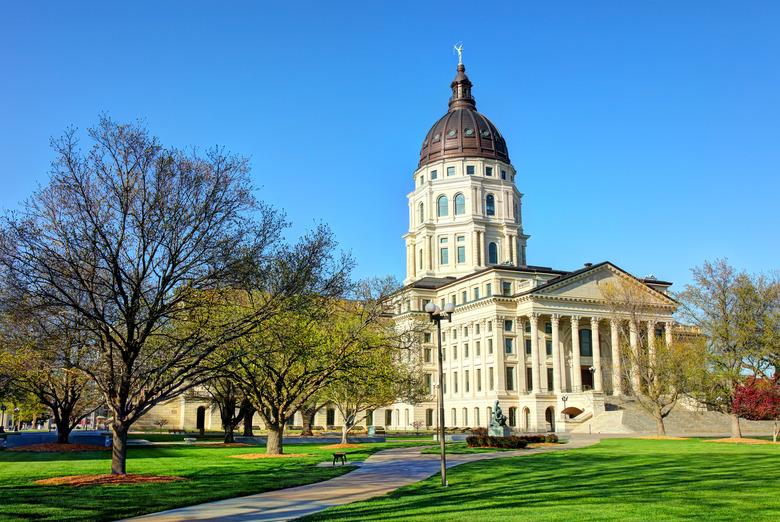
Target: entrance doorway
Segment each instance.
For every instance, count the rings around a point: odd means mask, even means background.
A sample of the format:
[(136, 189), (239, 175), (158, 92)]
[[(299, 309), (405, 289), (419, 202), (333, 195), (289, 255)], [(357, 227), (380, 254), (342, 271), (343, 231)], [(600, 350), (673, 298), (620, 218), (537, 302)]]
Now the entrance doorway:
[(206, 408), (203, 406), (199, 406), (196, 411), (196, 428), (203, 436), (205, 429), (205, 414)]
[(545, 412), (545, 419), (547, 423), (547, 427), (548, 431), (555, 432), (555, 412), (553, 407), (548, 407)]

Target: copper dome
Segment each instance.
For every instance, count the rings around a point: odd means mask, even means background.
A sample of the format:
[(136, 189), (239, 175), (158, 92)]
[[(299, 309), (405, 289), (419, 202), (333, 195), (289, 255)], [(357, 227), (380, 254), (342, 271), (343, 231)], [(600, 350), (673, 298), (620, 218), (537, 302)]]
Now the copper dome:
[(476, 110), (475, 101), (471, 94), (472, 84), (466, 75), (464, 65), (459, 63), (456, 76), (451, 85), (453, 93), (449, 103), (449, 111), (436, 122), (427, 133), (423, 142), (418, 167), (443, 158), (466, 157), (483, 157), (510, 162), (505, 140), (492, 122)]

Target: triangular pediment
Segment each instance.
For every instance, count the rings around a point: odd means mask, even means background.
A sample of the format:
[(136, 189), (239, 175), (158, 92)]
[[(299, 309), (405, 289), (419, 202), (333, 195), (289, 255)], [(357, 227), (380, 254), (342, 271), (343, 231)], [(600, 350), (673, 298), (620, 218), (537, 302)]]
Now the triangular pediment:
[(603, 301), (606, 289), (610, 287), (619, 287), (626, 284), (633, 285), (641, 293), (643, 301), (648, 304), (660, 306), (675, 306), (674, 300), (644, 283), (630, 274), (610, 263), (601, 263), (590, 268), (581, 270), (552, 281), (529, 292), (532, 296), (563, 298), (568, 300)]

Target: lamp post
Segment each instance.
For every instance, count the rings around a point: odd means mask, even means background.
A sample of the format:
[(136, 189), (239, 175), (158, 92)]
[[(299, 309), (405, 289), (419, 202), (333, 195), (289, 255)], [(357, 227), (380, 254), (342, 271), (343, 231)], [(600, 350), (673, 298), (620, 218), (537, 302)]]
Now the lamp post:
[(5, 428), (5, 417), (6, 405), (4, 404), (0, 404), (0, 426), (3, 430), (4, 432)]
[(437, 332), (438, 370), (438, 397), (437, 397), (439, 413), (438, 434), (440, 445), (441, 476), (442, 486), (447, 487), (446, 470), (445, 431), (445, 418), (443, 388), (443, 365), (442, 346), (441, 323), (446, 314), (447, 321), (451, 322), (451, 317), (455, 307), (453, 303), (447, 303), (442, 311), (434, 302), (429, 302), (425, 307), (425, 311), (429, 314), (431, 321), (436, 324)]
[(18, 415), (20, 411), (19, 407), (15, 407), (13, 411), (14, 415), (13, 417), (13, 421), (14, 427), (13, 425), (14, 430), (12, 431), (20, 431), (18, 428), (19, 424), (18, 419)]

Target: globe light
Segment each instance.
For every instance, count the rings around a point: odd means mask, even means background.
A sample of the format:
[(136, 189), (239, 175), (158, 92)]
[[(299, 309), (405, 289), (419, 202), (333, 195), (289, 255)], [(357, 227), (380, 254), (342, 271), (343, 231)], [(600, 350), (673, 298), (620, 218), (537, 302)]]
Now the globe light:
[(444, 306), (444, 312), (449, 314), (453, 313), (455, 309), (455, 306), (452, 302), (448, 303)]
[(430, 314), (435, 314), (439, 312), (439, 308), (438, 307), (435, 303), (431, 302), (428, 302), (425, 307), (425, 311)]

